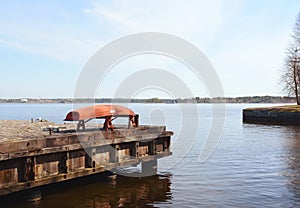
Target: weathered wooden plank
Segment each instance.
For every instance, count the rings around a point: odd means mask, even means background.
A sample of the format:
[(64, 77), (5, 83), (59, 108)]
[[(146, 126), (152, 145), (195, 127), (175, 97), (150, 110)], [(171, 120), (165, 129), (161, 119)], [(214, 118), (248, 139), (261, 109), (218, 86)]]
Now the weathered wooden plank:
[[(132, 165), (136, 165), (142, 162), (146, 162), (170, 155), (170, 138), (173, 132), (166, 131), (164, 126), (141, 126), (138, 128), (124, 128), (118, 127), (113, 131), (101, 131), (97, 128), (79, 132), (72, 131), (71, 127), (66, 127), (67, 131), (63, 132), (53, 132), (51, 136), (41, 130), (42, 124), (31, 124), (23, 122), (15, 122), (22, 127), (16, 130), (17, 133), (10, 132), (6, 134), (0, 132), (0, 195), (7, 194), (22, 190), (47, 184), (72, 179), (122, 167)], [(6, 127), (5, 131), (13, 129)], [(14, 123), (13, 128), (18, 128)], [(7, 123), (12, 124), (12, 122)]]

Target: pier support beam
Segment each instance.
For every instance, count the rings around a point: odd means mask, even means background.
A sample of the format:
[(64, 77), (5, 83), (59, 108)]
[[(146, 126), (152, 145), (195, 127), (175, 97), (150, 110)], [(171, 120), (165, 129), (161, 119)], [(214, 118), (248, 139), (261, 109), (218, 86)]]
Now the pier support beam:
[(95, 168), (95, 160), (96, 148), (88, 148), (90, 149), (85, 149), (85, 168)]
[(146, 162), (142, 162), (142, 175), (144, 176), (148, 176), (155, 175), (157, 172), (157, 159), (153, 159), (155, 160), (151, 160)]

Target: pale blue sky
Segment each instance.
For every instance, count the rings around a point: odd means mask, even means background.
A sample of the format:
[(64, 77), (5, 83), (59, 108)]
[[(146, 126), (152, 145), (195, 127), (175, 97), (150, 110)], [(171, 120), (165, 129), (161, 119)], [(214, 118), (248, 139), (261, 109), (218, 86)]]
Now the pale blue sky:
[[(75, 84), (82, 69), (90, 57), (99, 49), (106, 44), (118, 38), (138, 32), (163, 32), (178, 36), (192, 43), (200, 49), (212, 63), (223, 85), (225, 96), (262, 95), (283, 95), (281, 88), (277, 85), (284, 55), (297, 14), (300, 10), (300, 0), (256, 0), (168, 1), (144, 1), (138, 0), (130, 1), (12, 1), (2, 1), (0, 9), (0, 98), (14, 98), (31, 97), (35, 98), (60, 97), (73, 97)], [(112, 82), (115, 86), (123, 77), (110, 76), (106, 84), (112, 90), (98, 95), (104, 97), (113, 97), (113, 92)], [(146, 65), (151, 68), (150, 58), (147, 64), (135, 59), (121, 65), (126, 75), (126, 67), (133, 66), (137, 68)], [(169, 63), (162, 60), (156, 60), (155, 68), (160, 61), (163, 67), (177, 63)], [(155, 97), (155, 92), (149, 92), (142, 96)], [(204, 96), (207, 94), (195, 91), (195, 96)], [(190, 78), (191, 86), (198, 85)]]

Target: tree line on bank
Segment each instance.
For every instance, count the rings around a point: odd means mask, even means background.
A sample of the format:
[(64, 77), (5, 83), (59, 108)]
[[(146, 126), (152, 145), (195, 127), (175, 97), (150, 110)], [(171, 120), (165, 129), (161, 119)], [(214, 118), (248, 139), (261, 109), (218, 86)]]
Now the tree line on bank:
[(170, 99), (154, 98), (144, 99), (110, 98), (98, 98), (94, 99), (84, 98), (74, 100), (74, 99), (70, 98), (66, 98), (44, 99), (35, 99), (31, 98), (21, 99), (0, 99), (0, 103), (164, 103), (168, 104), (185, 103), (295, 103), (295, 97), (279, 96), (244, 96), (242, 97), (222, 97), (212, 98), (202, 97), (186, 98)]

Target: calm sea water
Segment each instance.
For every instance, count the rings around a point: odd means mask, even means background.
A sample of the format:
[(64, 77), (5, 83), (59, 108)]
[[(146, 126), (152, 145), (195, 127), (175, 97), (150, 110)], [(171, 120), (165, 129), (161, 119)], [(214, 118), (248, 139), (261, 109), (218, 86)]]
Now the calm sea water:
[[(22, 200), (8, 205), (10, 207), (300, 207), (300, 131), (298, 127), (242, 124), (242, 109), (246, 107), (261, 106), (267, 105), (231, 104), (226, 104), (226, 118), (222, 136), (214, 152), (208, 160), (200, 163), (199, 156), (205, 144), (212, 120), (212, 110), (210, 104), (197, 104), (198, 116), (193, 109), (195, 105), (186, 104), (183, 108), (175, 104), (130, 104), (129, 107), (140, 114), (141, 124), (153, 124), (166, 125), (168, 130), (172, 130), (176, 133), (172, 138), (172, 148), (173, 156), (159, 160), (159, 169), (157, 175), (144, 178), (131, 178), (120, 176), (115, 180), (96, 178), (77, 182), (64, 187), (51, 187), (43, 193), (42, 200), (36, 203), (30, 203)], [(72, 109), (72, 105), (68, 104), (0, 104), (0, 119), (17, 119), (28, 120), (41, 117), (50, 121), (61, 122), (68, 111)], [(196, 125), (197, 129), (196, 134), (193, 128), (182, 128), (187, 121), (190, 126)]]

